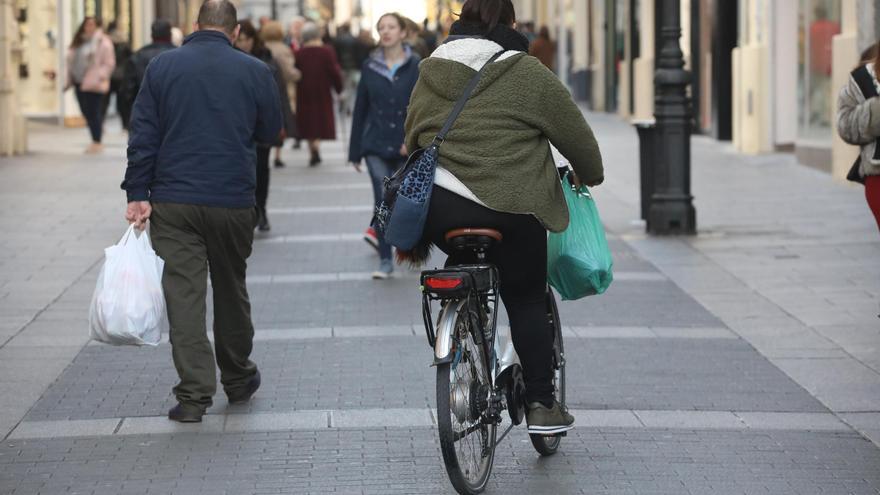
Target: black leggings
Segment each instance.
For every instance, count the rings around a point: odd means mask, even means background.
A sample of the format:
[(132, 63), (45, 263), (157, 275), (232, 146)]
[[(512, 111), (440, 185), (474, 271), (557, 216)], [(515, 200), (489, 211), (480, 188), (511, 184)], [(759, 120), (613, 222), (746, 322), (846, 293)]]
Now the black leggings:
[(256, 197), (256, 205), (262, 214), (266, 214), (266, 207), (269, 190), (270, 171), (269, 167), (269, 163), (271, 148), (257, 145), (256, 150), (256, 189), (255, 193)]
[(501, 296), (508, 314), (514, 346), (522, 363), (528, 401), (550, 403), (553, 399), (552, 342), (553, 338), (546, 311), (547, 271), (547, 232), (533, 215), (503, 213), (492, 210), (439, 187), (434, 187), (425, 232), (429, 239), (449, 256), (447, 265), (477, 262), (471, 254), (454, 253), (443, 239), (447, 232), (458, 228), (492, 228), (502, 232), (503, 241), (495, 245), (489, 253), (489, 260), (499, 268)]
[(82, 113), (88, 125), (93, 143), (101, 143), (104, 118), (104, 102), (106, 95), (99, 93), (87, 92), (81, 91), (78, 85), (75, 88), (76, 96)]

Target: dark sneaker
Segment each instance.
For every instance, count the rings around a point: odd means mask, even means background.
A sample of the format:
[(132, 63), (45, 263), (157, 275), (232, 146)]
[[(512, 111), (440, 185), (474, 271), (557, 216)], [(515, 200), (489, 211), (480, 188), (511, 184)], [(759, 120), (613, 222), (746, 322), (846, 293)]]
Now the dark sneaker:
[(277, 168), (283, 168), (287, 165), (281, 160), (276, 158), (274, 161), (274, 167)]
[(249, 401), (250, 399), (259, 388), (261, 384), (261, 376), (258, 370), (253, 377), (248, 381), (243, 390), (234, 394), (227, 393), (228, 400), (230, 404), (234, 404), (243, 403)]
[(168, 411), (168, 418), (171, 420), (183, 423), (200, 423), (204, 414), (204, 411), (196, 406), (190, 406), (179, 403)]
[(562, 406), (555, 400), (551, 409), (539, 402), (528, 403), (527, 418), (528, 428), (529, 434), (554, 435), (574, 429), (574, 417)]
[(260, 217), (259, 217), (257, 229), (261, 232), (268, 232), (272, 229), (265, 213), (261, 213)]

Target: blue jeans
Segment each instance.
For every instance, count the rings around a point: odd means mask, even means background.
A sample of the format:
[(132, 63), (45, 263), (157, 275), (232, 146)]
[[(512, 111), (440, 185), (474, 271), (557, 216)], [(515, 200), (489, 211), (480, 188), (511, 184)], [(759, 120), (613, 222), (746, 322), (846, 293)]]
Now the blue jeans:
[[(404, 165), (406, 161), (406, 157), (401, 157), (398, 159), (387, 159), (374, 155), (367, 155), (365, 159), (372, 183), (374, 196), (374, 206), (378, 207), (382, 199), (384, 178), (393, 175), (398, 169)], [(376, 235), (379, 239), (379, 252), (381, 260), (390, 260), (392, 257), (392, 247), (386, 243), (382, 235)]]

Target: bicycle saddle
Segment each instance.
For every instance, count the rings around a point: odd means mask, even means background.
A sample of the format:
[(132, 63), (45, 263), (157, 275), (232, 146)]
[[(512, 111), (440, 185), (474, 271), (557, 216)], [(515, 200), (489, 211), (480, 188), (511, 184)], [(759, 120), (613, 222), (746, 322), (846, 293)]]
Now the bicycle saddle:
[(504, 236), (497, 230), (485, 228), (462, 228), (449, 231), (445, 236), (445, 241), (457, 250), (464, 250), (466, 249), (484, 251), (488, 250), (494, 242), (501, 242)]

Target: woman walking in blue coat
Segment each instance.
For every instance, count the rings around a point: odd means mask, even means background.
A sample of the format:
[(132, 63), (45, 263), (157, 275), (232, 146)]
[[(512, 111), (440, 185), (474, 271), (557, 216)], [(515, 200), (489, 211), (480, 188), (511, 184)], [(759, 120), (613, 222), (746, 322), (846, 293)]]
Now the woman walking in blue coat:
[[(349, 160), (357, 170), (361, 172), (361, 161), (365, 160), (372, 182), (376, 206), (381, 202), (383, 177), (390, 176), (405, 163), (408, 152), (404, 144), (404, 127), (410, 96), (418, 78), (419, 57), (404, 42), (407, 36), (405, 19), (397, 13), (388, 13), (379, 18), (377, 27), (380, 37), (380, 45), (363, 64), (352, 121)], [(388, 279), (393, 271), (392, 248), (369, 227), (365, 234), (365, 240), (378, 250), (380, 257), (380, 268), (372, 274), (374, 279)]]

